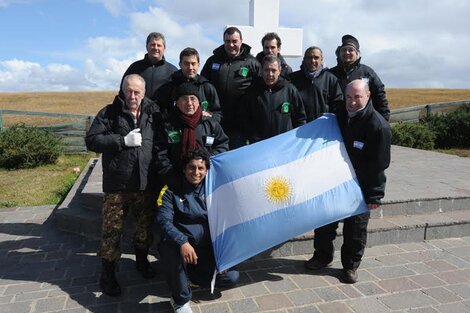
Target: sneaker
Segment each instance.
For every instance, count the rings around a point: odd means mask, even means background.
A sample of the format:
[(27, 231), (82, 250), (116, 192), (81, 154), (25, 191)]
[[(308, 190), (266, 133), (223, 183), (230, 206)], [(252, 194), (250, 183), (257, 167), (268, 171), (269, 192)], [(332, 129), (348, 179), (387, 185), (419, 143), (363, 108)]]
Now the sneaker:
[(233, 287), (238, 283), (240, 279), (240, 275), (238, 271), (234, 270), (229, 270), (223, 273), (217, 274), (216, 281), (216, 286), (224, 288), (228, 288)]
[(307, 269), (312, 270), (317, 270), (331, 266), (331, 262), (329, 263), (324, 263), (318, 260), (312, 258), (307, 261), (305, 261), (304, 265)]
[(356, 271), (351, 269), (347, 269), (349, 270), (344, 270), (344, 275), (343, 279), (345, 283), (352, 284), (356, 283), (358, 280), (358, 275)]
[(193, 312), (189, 304), (189, 302), (187, 302), (183, 305), (177, 305), (174, 301), (172, 297), (170, 300), (170, 303), (175, 313), (193, 313)]

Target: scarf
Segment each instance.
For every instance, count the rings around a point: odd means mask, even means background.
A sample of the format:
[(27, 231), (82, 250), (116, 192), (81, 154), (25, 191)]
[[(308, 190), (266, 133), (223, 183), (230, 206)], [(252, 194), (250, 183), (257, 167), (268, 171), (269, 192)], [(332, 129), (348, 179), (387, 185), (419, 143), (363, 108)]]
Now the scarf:
[(191, 150), (195, 150), (198, 146), (196, 141), (195, 130), (201, 119), (202, 115), (202, 110), (200, 105), (195, 113), (191, 116), (185, 115), (180, 110), (179, 119), (183, 125), (182, 138), (182, 145), (181, 156), (184, 156), (187, 152)]
[(304, 73), (311, 79), (317, 78), (321, 73), (324, 68), (324, 67), (323, 63), (318, 69), (312, 72), (308, 71), (304, 66)]

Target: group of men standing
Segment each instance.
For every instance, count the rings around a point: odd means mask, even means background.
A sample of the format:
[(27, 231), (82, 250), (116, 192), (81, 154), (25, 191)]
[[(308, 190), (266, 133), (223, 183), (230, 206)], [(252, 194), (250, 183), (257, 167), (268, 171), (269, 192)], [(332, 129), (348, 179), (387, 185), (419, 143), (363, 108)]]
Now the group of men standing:
[[(366, 201), (370, 208), (376, 208), (384, 195), (385, 179), (384, 171), (390, 162), (390, 130), (387, 122), (390, 114), (382, 81), (371, 68), (361, 63), (358, 39), (346, 34), (336, 52), (338, 65), (330, 70), (323, 65), (323, 51), (315, 45), (306, 49), (300, 70), (293, 72), (281, 54), (281, 40), (276, 33), (268, 33), (261, 40), (263, 50), (255, 58), (251, 53), (251, 47), (244, 43), (241, 31), (235, 27), (228, 27), (223, 34), (223, 42), (206, 61), (199, 75), (200, 58), (197, 50), (189, 47), (180, 52), (178, 69), (164, 59), (166, 43), (163, 35), (155, 32), (148, 35), (146, 43), (147, 53), (144, 58), (131, 64), (124, 74), (119, 92), (114, 101), (99, 112), (87, 134), (86, 141), (88, 149), (102, 154), (104, 203), (102, 244), (98, 253), (102, 260), (102, 271), (100, 285), (104, 293), (115, 296), (122, 292), (115, 276), (116, 264), (120, 257), (120, 242), (125, 217), (130, 213), (135, 217), (136, 225), (134, 240), (137, 270), (146, 278), (154, 277), (155, 273), (148, 260), (149, 249), (153, 241), (152, 226), (156, 216), (162, 232), (161, 256), (170, 256), (162, 261), (171, 290), (175, 312), (189, 312), (187, 273), (189, 264), (195, 265), (197, 258), (187, 243), (196, 250), (208, 244), (204, 226), (196, 231), (187, 224), (206, 225), (205, 199), (200, 190), (201, 180), (190, 176), (197, 170), (186, 166), (202, 164), (207, 172), (209, 166), (208, 157), (280, 134), (320, 117), (323, 113), (335, 113)], [(341, 252), (346, 282), (353, 283), (358, 280), (356, 271), (363, 253), (366, 241), (368, 214), (345, 220), (345, 241)], [(337, 222), (315, 230), (315, 254), (306, 264), (307, 268), (315, 270), (329, 265), (333, 257), (332, 242), (336, 234)], [(157, 198), (162, 188), (171, 190), (172, 198), (163, 196), (163, 213), (157, 213)], [(233, 270), (219, 278), (229, 284), (238, 281), (238, 274)], [(193, 241), (195, 237), (206, 238), (202, 241)], [(189, 182), (191, 197), (187, 193)]]

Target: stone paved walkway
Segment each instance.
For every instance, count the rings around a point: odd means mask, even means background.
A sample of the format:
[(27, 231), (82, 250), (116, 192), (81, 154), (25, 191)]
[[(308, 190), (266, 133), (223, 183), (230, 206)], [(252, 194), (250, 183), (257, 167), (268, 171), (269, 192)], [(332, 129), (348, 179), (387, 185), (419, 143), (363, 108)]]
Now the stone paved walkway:
[[(292, 313), (310, 312), (372, 313), (389, 312), (440, 313), (459, 313), (470, 312), (470, 237), (435, 240), (425, 242), (378, 246), (366, 250), (366, 256), (359, 272), (360, 281), (353, 285), (345, 285), (338, 280), (341, 271), (339, 260), (335, 259), (334, 266), (317, 274), (303, 269), (303, 262), (310, 256), (306, 255), (241, 263), (242, 282), (237, 288), (216, 291), (213, 296), (206, 291), (196, 291), (191, 305), (194, 312), (209, 313), (287, 312)], [(171, 312), (167, 288), (160, 273), (155, 280), (143, 280), (134, 269), (134, 260), (128, 246), (124, 247), (118, 278), (123, 288), (123, 297), (112, 298), (102, 294), (97, 284), (100, 268), (99, 259), (94, 255), (99, 242), (58, 230), (49, 217), (53, 209), (49, 207), (5, 209), (0, 211), (0, 313), (43, 312)], [(158, 262), (153, 257), (152, 264), (158, 269)]]

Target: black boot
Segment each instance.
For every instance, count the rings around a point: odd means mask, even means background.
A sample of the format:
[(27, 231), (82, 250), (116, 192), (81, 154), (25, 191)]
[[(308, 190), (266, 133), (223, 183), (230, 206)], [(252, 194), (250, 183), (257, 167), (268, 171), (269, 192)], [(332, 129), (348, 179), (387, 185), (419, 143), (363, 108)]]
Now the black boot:
[(121, 295), (121, 290), (119, 285), (116, 279), (115, 273), (116, 263), (112, 262), (102, 259), (102, 271), (100, 279), (99, 284), (103, 292), (107, 295), (115, 297)]
[(141, 273), (144, 278), (154, 278), (156, 275), (156, 273), (152, 268), (147, 258), (148, 254), (148, 250), (140, 249), (135, 249), (136, 261), (136, 269)]

